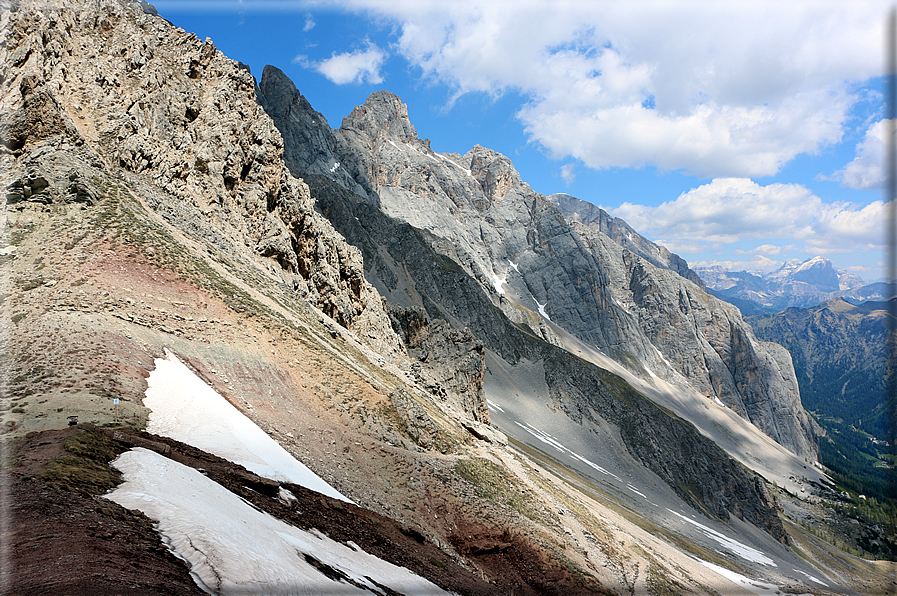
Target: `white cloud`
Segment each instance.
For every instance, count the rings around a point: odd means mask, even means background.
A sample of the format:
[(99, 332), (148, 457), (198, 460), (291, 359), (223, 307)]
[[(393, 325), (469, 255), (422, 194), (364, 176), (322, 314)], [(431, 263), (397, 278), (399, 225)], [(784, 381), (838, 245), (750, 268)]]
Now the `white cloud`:
[(568, 186), (574, 182), (576, 177), (574, 170), (575, 168), (575, 164), (569, 163), (561, 166), (560, 171), (560, 175), (564, 182)]
[(782, 246), (770, 244), (764, 244), (749, 250), (737, 249), (734, 252), (738, 254), (767, 255), (778, 255), (788, 251), (794, 250), (796, 248), (794, 245)]
[(860, 265), (846, 266), (844, 269), (853, 274), (863, 276), (861, 275), (875, 274), (879, 274), (882, 270), (881, 266), (875, 268), (867, 266)]
[(318, 72), (337, 85), (352, 83), (378, 84), (384, 82), (380, 70), (386, 58), (386, 53), (373, 44), (368, 42), (367, 48), (338, 54), (334, 53), (331, 57), (320, 61), (310, 61), (306, 55), (298, 55), (293, 59), (293, 63)]
[(824, 210), (812, 227), (813, 233), (803, 239), (810, 252), (817, 254), (829, 254), (868, 250), (885, 250), (885, 224), (888, 220), (887, 205), (882, 201), (875, 201), (860, 209), (856, 210), (845, 208)]
[[(678, 198), (655, 207), (626, 203), (608, 210), (648, 236), (663, 237), (668, 244), (693, 243), (696, 237), (710, 244), (725, 245), (749, 239), (769, 240), (788, 239), (802, 243), (804, 252), (819, 254), (883, 249), (885, 206), (880, 200), (860, 208), (844, 203), (826, 203), (801, 184), (776, 184), (762, 186), (747, 178), (720, 178), (682, 194)], [(778, 254), (776, 247), (768, 242), (751, 252), (766, 254)]]
[(886, 132), (890, 128), (890, 134), (894, 134), (894, 122), (884, 119), (874, 123), (867, 129), (864, 139), (856, 147), (856, 157), (841, 170), (835, 173), (833, 179), (841, 182), (843, 186), (856, 189), (878, 189), (883, 188), (884, 180), (883, 169)]
[(311, 14), (305, 14), (305, 20), (303, 28), (303, 32), (307, 32), (314, 28), (316, 24)]
[(690, 263), (690, 268), (708, 268), (718, 266), (729, 271), (745, 271), (757, 274), (771, 272), (776, 270), (782, 266), (783, 261), (770, 259), (762, 255), (758, 255), (751, 259), (742, 261), (722, 260), (711, 260), (697, 261)]
[(538, 0), (495, 0), (485, 3), (432, 0), (353, 0), (349, 5), (398, 22), (401, 30), (397, 49), (430, 80), (449, 84), (456, 97), (472, 91), (496, 95), (514, 89), (530, 99), (517, 114), (529, 135), (557, 158), (573, 157), (594, 168), (625, 167), (652, 164), (663, 170), (684, 170), (704, 176), (758, 176), (774, 174), (793, 157), (839, 142), (850, 107), (858, 100), (846, 82), (866, 80), (881, 73), (881, 34), (886, 5), (881, 2), (786, 2), (776, 1), (612, 3), (570, 0), (548, 3)]

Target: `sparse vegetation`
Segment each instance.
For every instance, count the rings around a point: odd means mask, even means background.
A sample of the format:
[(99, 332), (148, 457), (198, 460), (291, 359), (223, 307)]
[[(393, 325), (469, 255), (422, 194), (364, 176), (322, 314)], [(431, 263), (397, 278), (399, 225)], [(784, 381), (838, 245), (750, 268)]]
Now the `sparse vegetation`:
[(520, 513), (533, 521), (544, 521), (544, 515), (539, 514), (532, 499), (526, 496), (519, 485), (505, 468), (487, 459), (480, 457), (459, 459), (454, 466), (454, 470), (469, 483), (474, 486), (478, 496), (488, 499), (506, 506)]
[(21, 225), (11, 231), (10, 234), (9, 244), (13, 246), (20, 246), (27, 235), (34, 231), (36, 225), (30, 222), (29, 224)]
[(25, 279), (20, 279), (16, 282), (23, 291), (29, 291), (41, 286), (46, 282), (43, 278), (37, 277), (39, 278)]
[(80, 429), (75, 435), (66, 441), (65, 448), (71, 455), (62, 456), (50, 462), (42, 474), (44, 479), (64, 489), (75, 490), (89, 494), (100, 494), (121, 483), (120, 474), (108, 464), (123, 450), (107, 438), (94, 430)]

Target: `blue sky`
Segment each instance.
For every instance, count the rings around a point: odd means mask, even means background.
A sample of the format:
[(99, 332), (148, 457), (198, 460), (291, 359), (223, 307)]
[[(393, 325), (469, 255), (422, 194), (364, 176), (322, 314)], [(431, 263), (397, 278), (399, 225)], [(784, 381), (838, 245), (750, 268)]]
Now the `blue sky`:
[(267, 63), (280, 67), (333, 127), (372, 92), (386, 88), (404, 100), (420, 138), (430, 138), (434, 151), (464, 153), (477, 143), (509, 156), (527, 183), (541, 193), (565, 192), (597, 204), (696, 265), (722, 264), (734, 269), (771, 270), (789, 258), (805, 259), (820, 254), (870, 281), (882, 277), (884, 208), (881, 185), (882, 119), (883, 24), (888, 5), (883, 2), (660, 2), (593, 2), (578, 0), (493, 0), (486, 2), (455, 0), (240, 1), (162, 0), (153, 3), (165, 18), (202, 38), (210, 37), (228, 57), (248, 64), (257, 78)]

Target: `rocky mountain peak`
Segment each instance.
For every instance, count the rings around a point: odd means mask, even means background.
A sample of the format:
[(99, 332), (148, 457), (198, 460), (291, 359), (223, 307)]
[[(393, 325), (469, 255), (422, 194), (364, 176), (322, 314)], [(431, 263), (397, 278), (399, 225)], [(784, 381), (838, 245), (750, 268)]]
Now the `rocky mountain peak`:
[(265, 65), (259, 87), (259, 89), (267, 104), (272, 107), (282, 116), (286, 116), (294, 103), (306, 101), (301, 95), (293, 82), (279, 68), (269, 65)]
[(278, 68), (268, 65), (264, 69), (257, 91), (259, 102), (281, 132), (285, 147), (289, 147), (284, 156), (284, 161), (292, 174), (303, 178), (309, 175), (328, 175), (344, 187), (362, 196), (368, 196), (371, 190), (364, 166), (345, 152), (337, 149), (341, 141), (335, 137), (325, 117), (314, 109), (289, 78)]
[(836, 297), (849, 297), (856, 300), (880, 299), (885, 295), (884, 288), (873, 284), (867, 285), (862, 278), (845, 270), (835, 268), (832, 262), (820, 255), (803, 261), (795, 258), (786, 260), (777, 270), (767, 273), (741, 271), (736, 272), (720, 267), (699, 268), (698, 272), (708, 287), (717, 292), (723, 299), (738, 302), (739, 307), (753, 313), (756, 308), (778, 310), (790, 307), (812, 307)]
[(829, 260), (818, 257), (801, 264), (790, 277), (795, 281), (800, 281), (813, 284), (821, 289), (828, 291), (836, 291), (840, 289), (838, 274)]
[(340, 131), (353, 131), (375, 139), (380, 135), (405, 140), (418, 140), (417, 133), (409, 119), (407, 105), (401, 102), (400, 98), (388, 91), (380, 91), (371, 94), (363, 105), (356, 106), (348, 116), (343, 119)]
[(512, 188), (523, 183), (519, 174), (510, 160), (506, 156), (477, 144), (466, 154), (470, 159), (470, 173), (479, 182), (486, 197), (491, 201), (499, 200)]

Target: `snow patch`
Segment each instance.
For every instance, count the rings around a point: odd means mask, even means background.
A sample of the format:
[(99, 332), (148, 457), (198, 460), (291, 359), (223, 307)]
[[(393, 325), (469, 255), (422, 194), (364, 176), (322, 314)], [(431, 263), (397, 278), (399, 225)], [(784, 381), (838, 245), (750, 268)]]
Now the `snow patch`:
[(540, 441), (553, 447), (560, 452), (566, 454), (575, 459), (591, 467), (601, 473), (610, 476), (620, 482), (622, 482), (621, 478), (569, 449), (562, 444), (550, 435), (534, 427), (528, 423), (525, 425), (518, 421), (514, 421), (517, 425)]
[(720, 566), (704, 561), (700, 559), (696, 559), (699, 563), (738, 585), (760, 596), (775, 596), (782, 593), (773, 585), (759, 582)]
[(536, 302), (538, 309), (539, 314), (544, 318), (549, 321), (550, 321), (550, 319), (545, 310), (546, 305), (547, 307), (547, 302), (544, 304), (540, 304), (537, 300)]
[(511, 267), (512, 268), (517, 272), (519, 272), (518, 265), (518, 263), (515, 263), (508, 259), (508, 262)]
[(504, 409), (499, 405), (487, 399), (487, 407), (492, 410), (496, 410), (500, 412), (504, 413)]
[(627, 483), (627, 489), (647, 499), (646, 495), (639, 491), (636, 487), (629, 483)]
[[(403, 594), (448, 594), (435, 585), (405, 568), (396, 566), (365, 552), (356, 545), (348, 546), (332, 540), (319, 532), (301, 530), (256, 509), (220, 485), (193, 469), (147, 449), (135, 448), (122, 454), (112, 464), (123, 473), (125, 482), (104, 497), (130, 509), (137, 509), (158, 522), (158, 529), (175, 553), (189, 562), (193, 576), (199, 586), (210, 593), (226, 595), (283, 594), (323, 595), (328, 594), (383, 594), (373, 582)], [(331, 579), (312, 564), (314, 560), (330, 567), (352, 582)]]
[(718, 397), (714, 396), (714, 403), (722, 407), (727, 407)]
[(828, 588), (828, 584), (817, 578), (809, 574), (802, 570), (794, 569), (794, 571), (802, 574), (808, 578), (811, 581)]
[(151, 410), (147, 426), (148, 432), (175, 439), (236, 463), (261, 476), (275, 480), (294, 483), (331, 497), (351, 503), (351, 501), (297, 460), (260, 428), (190, 370), (172, 353), (166, 349), (166, 359), (155, 358), (155, 369), (150, 373), (144, 405)]
[(329, 169), (330, 173), (334, 173), (340, 166), (340, 164), (339, 162), (335, 162), (333, 166)]
[(671, 370), (675, 372), (676, 370), (671, 364), (663, 355), (659, 350), (657, 347), (652, 345), (655, 351), (658, 356), (667, 366)]
[(777, 567), (776, 563), (762, 552), (737, 541), (672, 510), (666, 509), (683, 520), (697, 527), (708, 537), (714, 540), (731, 552), (747, 560), (767, 566)]
[(624, 305), (614, 298), (611, 299), (614, 303), (628, 314), (632, 315), (631, 311), (628, 310)]
[(499, 278), (493, 271), (492, 276), (492, 283), (496, 291), (500, 295), (505, 295), (505, 291), (502, 286), (502, 285), (506, 283), (507, 275), (501, 278)]
[(452, 160), (445, 157), (441, 155), (437, 154), (443, 161), (455, 166), (465, 172), (467, 176), (471, 176), (471, 170), (465, 168), (460, 165)]

